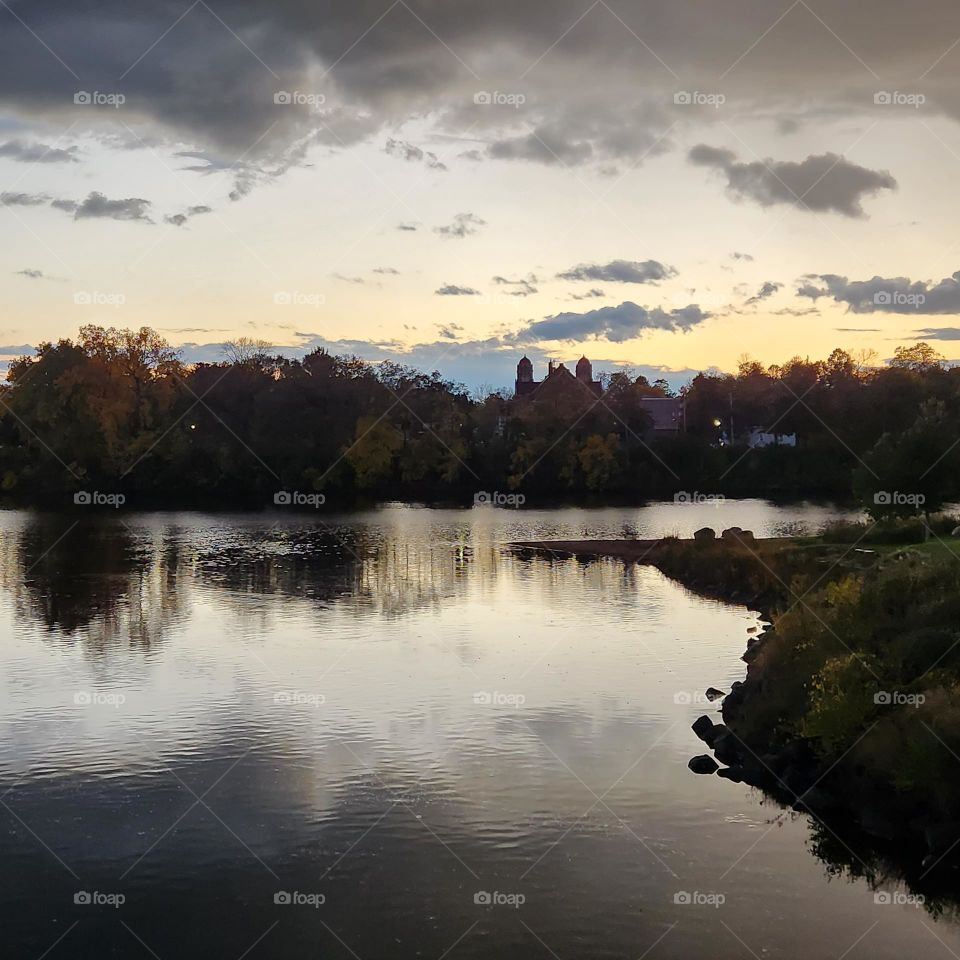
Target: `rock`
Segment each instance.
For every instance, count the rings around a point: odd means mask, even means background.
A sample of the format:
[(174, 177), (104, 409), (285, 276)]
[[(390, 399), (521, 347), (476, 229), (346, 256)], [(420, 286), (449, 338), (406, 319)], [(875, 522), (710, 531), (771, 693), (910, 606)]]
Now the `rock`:
[(722, 768), (717, 771), (718, 776), (738, 783), (743, 781), (743, 773), (742, 769), (736, 766), (729, 766), (731, 767)]
[(721, 539), (726, 540), (732, 540), (737, 539), (742, 532), (742, 529), (738, 527), (731, 527), (723, 530), (721, 534)]
[(712, 702), (719, 699), (723, 698), (726, 694), (722, 691), (714, 687), (710, 687), (704, 692), (707, 699)]
[(716, 533), (712, 528), (704, 527), (694, 532), (694, 540), (704, 542), (714, 541), (716, 538)]
[(693, 773), (704, 775), (709, 775), (715, 773), (718, 769), (718, 764), (707, 754), (692, 757), (688, 763), (688, 767)]
[(710, 744), (714, 738), (713, 733), (715, 725), (712, 719), (706, 715), (702, 715), (692, 724), (691, 729), (700, 740)]
[(753, 634), (757, 633), (758, 628), (756, 626), (752, 626), (747, 629), (747, 633), (749, 634)]
[(715, 738), (712, 746), (716, 757), (719, 761), (728, 765), (738, 764), (742, 761), (741, 745), (737, 737), (724, 726), (722, 733)]

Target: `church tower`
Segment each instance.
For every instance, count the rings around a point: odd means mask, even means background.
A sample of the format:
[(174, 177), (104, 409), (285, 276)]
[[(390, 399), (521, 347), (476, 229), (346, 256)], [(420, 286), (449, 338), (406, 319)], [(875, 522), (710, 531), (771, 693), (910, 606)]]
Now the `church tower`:
[(517, 373), (515, 387), (515, 395), (519, 397), (530, 394), (536, 386), (533, 377), (533, 366), (531, 361), (525, 356), (517, 363)]
[(576, 379), (582, 382), (589, 384), (593, 382), (592, 365), (590, 361), (583, 355), (576, 365)]

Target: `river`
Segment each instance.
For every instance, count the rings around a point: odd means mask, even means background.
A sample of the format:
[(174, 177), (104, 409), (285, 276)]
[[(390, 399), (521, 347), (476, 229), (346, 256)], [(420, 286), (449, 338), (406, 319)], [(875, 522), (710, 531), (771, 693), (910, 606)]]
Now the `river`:
[(778, 506), (750, 501), (589, 510), (444, 510), (391, 506), (356, 514), (38, 514), (0, 513), (0, 912), (9, 956), (187, 958), (446, 957), (745, 958), (948, 956), (960, 952), (960, 935), (953, 923), (935, 920), (895, 886), (879, 897), (864, 882), (839, 876), (813, 854), (810, 818), (780, 808), (746, 785), (690, 774), (686, 760), (704, 750), (689, 729), (696, 716), (719, 708), (702, 697), (708, 685), (726, 689), (745, 672), (739, 657), (758, 614), (696, 596), (651, 568), (516, 557), (504, 546), (514, 539), (688, 535), (697, 527), (739, 525), (761, 536), (813, 530), (842, 512), (817, 505)]

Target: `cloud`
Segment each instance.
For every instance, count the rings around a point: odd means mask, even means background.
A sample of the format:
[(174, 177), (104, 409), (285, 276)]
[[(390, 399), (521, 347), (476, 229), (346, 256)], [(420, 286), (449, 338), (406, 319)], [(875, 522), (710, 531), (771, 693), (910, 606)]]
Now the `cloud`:
[(400, 275), (400, 271), (394, 268), (388, 267), (378, 267), (373, 269), (373, 273), (377, 274), (386, 275)]
[(57, 163), (71, 163), (78, 162), (77, 154), (78, 149), (75, 145), (65, 149), (55, 147), (40, 143), (27, 144), (18, 140), (11, 140), (0, 144), (0, 158), (11, 159), (18, 162), (42, 164)]
[[(585, 12), (582, 0), (386, 5), (380, 0), (331, 0), (320, 13), (300, 0), (276, 0), (268, 5), (239, 0), (220, 0), (215, 18), (201, 5), (188, 9), (174, 30), (169, 5), (162, 2), (76, 4), (63, 0), (31, 5), (30, 29), (54, 50), (70, 73), (26, 41), (22, 28), (0, 33), (0, 103), (5, 115), (26, 118), (38, 126), (78, 119), (97, 136), (116, 138), (117, 116), (135, 116), (142, 140), (203, 149), (223, 161), (247, 151), (254, 166), (304, 162), (294, 147), (306, 143), (335, 150), (397, 130), (413, 118), (442, 132), (482, 137), (489, 155), (542, 164), (608, 163), (628, 156), (633, 164), (663, 148), (670, 127), (704, 117), (671, 103), (681, 78), (688, 89), (711, 90), (724, 75), (724, 118), (795, 116), (798, 89), (818, 116), (875, 115), (876, 70), (889, 66), (893, 76), (924, 77), (927, 114), (960, 115), (958, 59), (943, 56), (946, 39), (960, 33), (960, 12), (943, 0), (925, 0), (916, 12), (893, 0), (874, 0), (867, 19), (862, 4), (833, 4), (823, 19), (805, 4), (794, 5), (772, 28), (769, 7), (754, 0), (735, 0), (698, 8), (694, 30), (689, 8), (672, 0), (650, 0), (640, 9), (615, 10), (603, 3)], [(525, 95), (526, 104), (477, 103), (478, 77), (525, 77), (511, 93)], [(72, 103), (76, 85), (71, 72), (90, 90), (122, 90), (128, 100), (121, 109)], [(838, 48), (837, 36), (856, 46), (855, 57)], [(274, 99), (282, 90), (302, 96)]]
[(0, 194), (0, 205), (7, 206), (36, 206), (48, 203), (50, 200), (49, 196), (41, 194), (31, 194), (19, 192), (4, 192)]
[(538, 293), (538, 289), (535, 285), (538, 281), (535, 275), (531, 274), (526, 278), (513, 280), (500, 276), (493, 276), (493, 282), (497, 285), (515, 288), (507, 291), (510, 296), (525, 297)]
[(23, 276), (32, 279), (44, 279), (45, 276), (41, 270), (26, 268), (16, 272), (16, 275)]
[(753, 262), (755, 258), (751, 255), (747, 253), (739, 252), (733, 252), (730, 254), (730, 258), (736, 261)]
[(746, 304), (755, 304), (771, 297), (779, 291), (784, 285), (778, 282), (766, 281), (761, 286), (755, 295), (746, 300)]
[[(393, 360), (427, 371), (439, 370), (446, 378), (472, 386), (491, 384), (512, 388), (517, 362), (524, 353), (542, 369), (548, 359), (556, 359), (556, 349), (547, 350), (532, 344), (519, 345), (496, 337), (480, 340), (456, 340), (457, 332), (463, 332), (456, 324), (441, 325), (438, 340), (405, 345), (393, 340), (333, 340), (313, 332), (295, 332), (295, 344), (270, 346), (270, 353), (297, 359), (318, 348), (339, 356), (354, 356), (372, 363)], [(595, 373), (604, 367), (612, 370), (628, 368), (652, 380), (662, 376), (677, 388), (688, 381), (700, 371), (688, 368), (674, 369), (663, 366), (634, 364), (621, 360), (607, 360), (592, 354)], [(223, 361), (225, 342), (200, 343), (187, 342), (178, 346), (186, 363), (217, 363)], [(32, 355), (35, 349), (32, 345), (0, 347), (0, 356)]]
[(191, 217), (212, 212), (212, 208), (205, 205), (190, 206), (185, 213), (170, 215), (164, 217), (165, 222), (178, 227), (183, 226)]
[(658, 330), (673, 332), (687, 332), (711, 316), (694, 303), (683, 308), (668, 310), (660, 308), (649, 309), (628, 301), (616, 306), (608, 306), (582, 313), (566, 312), (547, 317), (542, 320), (529, 322), (524, 329), (505, 338), (506, 342), (525, 343), (541, 341), (581, 341), (597, 339), (618, 343), (637, 338), (647, 331)]
[(542, 127), (538, 130), (524, 135), (497, 140), (488, 147), (488, 156), (494, 159), (509, 160), (523, 160), (551, 165), (556, 164), (564, 166), (578, 165), (593, 159), (594, 149), (590, 141), (573, 139), (556, 129), (548, 129)]
[(446, 296), (477, 296), (481, 295), (479, 291), (473, 288), (464, 286), (460, 286), (452, 284), (445, 284), (435, 291), (435, 295)]
[(714, 169), (726, 176), (728, 189), (736, 198), (751, 200), (764, 207), (780, 204), (786, 204), (809, 211), (838, 213), (850, 217), (864, 217), (861, 200), (885, 190), (896, 190), (897, 182), (887, 171), (877, 171), (853, 164), (836, 154), (811, 155), (801, 162), (769, 160), (741, 163), (732, 151), (701, 144), (690, 149), (688, 158), (692, 164)]
[(951, 276), (935, 282), (913, 281), (905, 277), (886, 278), (875, 276), (868, 280), (852, 281), (845, 277), (834, 274), (806, 275), (797, 291), (797, 295), (815, 300), (821, 297), (831, 297), (835, 302), (845, 304), (851, 313), (938, 314), (960, 314), (960, 270)]
[(402, 223), (397, 226), (397, 230), (407, 232), (417, 232), (419, 225), (414, 223)]
[(597, 298), (601, 298), (605, 296), (605, 292), (599, 288), (592, 288), (581, 294), (571, 294), (572, 299), (576, 300), (580, 300)]
[(352, 277), (337, 273), (332, 273), (331, 276), (335, 279), (355, 285), (364, 285), (366, 282), (364, 278), (359, 276)]
[(604, 264), (592, 264), (582, 263), (556, 276), (560, 279), (582, 281), (599, 281), (629, 283), (654, 283), (675, 276), (678, 271), (655, 260), (648, 260), (643, 262), (620, 260), (614, 260)]
[(477, 233), (479, 228), (486, 225), (485, 221), (471, 212), (456, 214), (451, 224), (434, 228), (434, 232), (447, 239), (459, 239)]
[(389, 138), (383, 150), (388, 154), (411, 162), (421, 162), (433, 170), (445, 171), (449, 168), (433, 153), (422, 149), (408, 142)]
[(926, 328), (915, 331), (916, 335), (915, 340), (928, 340), (955, 341), (960, 340), (960, 328), (952, 327), (947, 327), (943, 328)]
[(148, 209), (151, 205), (150, 201), (139, 198), (130, 198), (111, 200), (99, 192), (93, 191), (82, 202), (75, 206), (74, 213), (74, 219), (110, 219), (114, 220), (152, 222), (147, 213)]

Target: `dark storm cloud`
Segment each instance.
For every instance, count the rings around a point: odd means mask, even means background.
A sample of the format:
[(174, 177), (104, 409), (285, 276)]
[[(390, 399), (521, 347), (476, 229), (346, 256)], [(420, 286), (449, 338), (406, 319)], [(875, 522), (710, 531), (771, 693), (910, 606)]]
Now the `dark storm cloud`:
[(605, 264), (591, 264), (583, 263), (556, 275), (559, 279), (583, 281), (599, 281), (627, 283), (652, 283), (675, 276), (678, 272), (673, 268), (651, 259), (643, 262), (620, 260), (615, 260)]
[(661, 308), (649, 309), (628, 301), (616, 306), (605, 307), (583, 313), (567, 312), (549, 316), (539, 321), (532, 321), (522, 330), (505, 338), (506, 342), (525, 343), (541, 341), (582, 341), (597, 339), (618, 343), (634, 339), (651, 330), (686, 332), (709, 318), (710, 314), (705, 312), (696, 304), (668, 311)]
[(477, 233), (479, 228), (486, 225), (485, 221), (471, 212), (456, 214), (452, 223), (434, 228), (434, 232), (446, 239), (461, 239), (470, 235)]
[(732, 151), (701, 144), (691, 149), (688, 156), (691, 163), (715, 169), (726, 178), (729, 191), (735, 198), (751, 200), (765, 207), (777, 204), (786, 204), (810, 211), (838, 213), (850, 217), (864, 217), (861, 200), (885, 190), (897, 189), (897, 181), (887, 171), (877, 171), (854, 164), (835, 154), (811, 155), (801, 162), (772, 160), (740, 162)]
[(941, 314), (960, 314), (960, 270), (951, 276), (935, 282), (913, 281), (905, 277), (886, 278), (875, 276), (869, 280), (851, 281), (846, 277), (833, 274), (812, 275), (801, 278), (805, 281), (797, 291), (798, 295), (816, 300), (821, 297), (828, 297), (847, 306), (852, 313)]
[(480, 291), (470, 287), (454, 285), (455, 284), (445, 284), (435, 291), (436, 295), (445, 296), (480, 296)]
[[(584, 11), (582, 0), (494, 0), (447, 4), (414, 0), (389, 6), (381, 0), (336, 0), (320, 8), (297, 0), (277, 0), (269, 4), (232, 0), (180, 10), (161, 0), (84, 2), (48, 0), (25, 11), (29, 28), (9, 17), (0, 36), (0, 105), (32, 121), (81, 122), (114, 137), (117, 118), (151, 128), (143, 135), (202, 147), (231, 160), (248, 149), (257, 164), (265, 156), (288, 163), (304, 162), (290, 147), (307, 142), (339, 148), (362, 140), (412, 117), (433, 117), (441, 128), (463, 132), (472, 123), (488, 146), (483, 156), (552, 164), (571, 164), (622, 157), (636, 161), (661, 149), (668, 127), (691, 116), (671, 103), (680, 86), (710, 91), (720, 82), (727, 98), (723, 114), (784, 116), (800, 89), (817, 110), (878, 115), (873, 96), (883, 76), (922, 77), (928, 111), (960, 116), (959, 60), (943, 56), (951, 38), (960, 34), (960, 8), (946, 0), (873, 0), (868, 19), (860, 3), (788, 7), (779, 21), (761, 0), (738, 0), (696, 7), (660, 0), (617, 10), (601, 3)], [(474, 98), (511, 78), (525, 103), (516, 107)], [(73, 104), (79, 90), (124, 93), (121, 108)]]
[(75, 146), (64, 149), (51, 146), (41, 143), (35, 143), (27, 144), (18, 140), (11, 140), (0, 144), (0, 157), (14, 160), (19, 162), (44, 164), (55, 163), (69, 163), (78, 162), (77, 153), (79, 149)]

